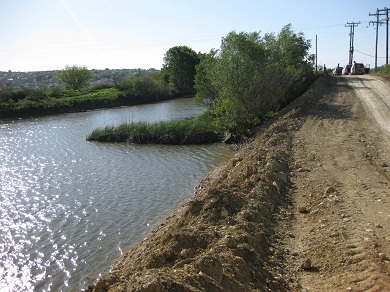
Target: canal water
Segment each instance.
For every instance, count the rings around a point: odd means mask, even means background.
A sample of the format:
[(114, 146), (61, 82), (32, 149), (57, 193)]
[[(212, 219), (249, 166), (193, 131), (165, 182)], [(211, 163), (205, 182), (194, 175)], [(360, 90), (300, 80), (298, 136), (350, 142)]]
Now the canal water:
[(230, 146), (222, 144), (181, 146), (114, 144), (105, 144), (86, 141), (86, 137), (94, 128), (126, 122), (170, 120), (198, 116), (204, 109), (193, 104), (191, 99), (179, 99), (166, 102), (129, 107), (0, 122), (0, 291), (78, 291), (101, 273), (108, 272), (112, 264), (121, 257), (122, 253), (141, 240), (164, 218), (192, 196), (194, 186), (211, 170), (232, 156), (233, 150)]

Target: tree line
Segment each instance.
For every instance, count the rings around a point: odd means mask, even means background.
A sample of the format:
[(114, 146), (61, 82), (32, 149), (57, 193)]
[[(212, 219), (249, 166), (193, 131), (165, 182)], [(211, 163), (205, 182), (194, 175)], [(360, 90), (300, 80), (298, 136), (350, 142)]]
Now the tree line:
[(316, 77), (313, 70), (314, 62), (314, 55), (309, 55), (310, 41), (306, 40), (303, 33), (295, 33), (290, 24), (283, 27), (279, 34), (269, 33), (262, 36), (260, 32), (244, 33), (231, 32), (222, 39), (220, 48), (211, 50), (208, 54), (197, 54), (189, 48), (181, 46), (172, 48), (166, 53), (164, 68), (167, 72), (170, 80), (176, 87), (183, 91), (195, 93), (195, 100), (208, 106), (209, 110), (207, 114), (212, 116), (217, 125), (227, 130), (235, 132), (242, 132), (260, 123), (269, 113), (279, 110), (294, 98), (303, 93)]
[(93, 88), (87, 88), (93, 73), (85, 67), (75, 66), (67, 66), (57, 74), (63, 88), (50, 88), (35, 90), (27, 89), (16, 91), (0, 89), (0, 116), (8, 111), (16, 115), (20, 112), (49, 112), (54, 108), (68, 108), (70, 112), (73, 107), (90, 109), (97, 107), (130, 104), (135, 100), (139, 103), (186, 95), (195, 96), (196, 101), (205, 105), (210, 109), (207, 111), (208, 119), (212, 118), (218, 128), (235, 132), (241, 132), (260, 123), (268, 114), (278, 110), (304, 91), (315, 78), (313, 67), (314, 56), (309, 55), (310, 41), (305, 39), (303, 33), (295, 33), (290, 24), (283, 27), (279, 34), (269, 33), (262, 36), (260, 32), (230, 32), (227, 36), (222, 38), (220, 48), (211, 50), (207, 53), (198, 53), (186, 46), (174, 46), (165, 53), (161, 70), (148, 75), (136, 74), (130, 77), (113, 77), (113, 84), (99, 84)]
[(95, 70), (89, 70), (83, 66), (67, 66), (56, 74), (61, 86), (48, 87), (42, 86), (38, 89), (27, 88), (17, 89), (13, 89), (13, 87), (4, 87), (0, 88), (0, 119), (5, 118), (10, 118), (80, 111), (119, 106), (147, 103), (170, 99), (178, 96), (177, 90), (165, 82), (161, 76), (160, 70), (135, 70), (132, 75), (126, 74), (112, 74), (113, 83), (101, 82), (90, 88), (90, 82)]

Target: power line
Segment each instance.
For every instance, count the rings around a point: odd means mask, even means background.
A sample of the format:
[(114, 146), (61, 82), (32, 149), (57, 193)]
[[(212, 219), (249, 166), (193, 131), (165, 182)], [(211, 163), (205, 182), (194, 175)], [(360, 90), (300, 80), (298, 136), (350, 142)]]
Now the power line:
[[(355, 50), (355, 51), (366, 56), (372, 57), (375, 58), (375, 56), (364, 53), (356, 49)], [(387, 57), (378, 57), (376, 58), (381, 58), (385, 59)]]

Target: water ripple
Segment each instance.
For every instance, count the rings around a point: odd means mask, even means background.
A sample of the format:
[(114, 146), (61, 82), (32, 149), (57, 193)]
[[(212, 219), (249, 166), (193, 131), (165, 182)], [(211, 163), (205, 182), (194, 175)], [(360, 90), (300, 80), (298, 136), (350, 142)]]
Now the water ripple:
[[(111, 264), (121, 256), (125, 250), (137, 242), (163, 218), (191, 196), (193, 187), (209, 170), (231, 155), (232, 150), (225, 145), (193, 146), (162, 146), (90, 143), (85, 141), (85, 135), (95, 128), (106, 124), (126, 120), (141, 120), (147, 116), (150, 121), (164, 117), (179, 118), (183, 114), (190, 116), (187, 102), (179, 101), (178, 107), (166, 102), (159, 109), (159, 105), (145, 105), (141, 107), (126, 108), (49, 117), (4, 123), (0, 124), (0, 291), (77, 291), (101, 273), (110, 269)], [(199, 113), (197, 108), (192, 114)]]

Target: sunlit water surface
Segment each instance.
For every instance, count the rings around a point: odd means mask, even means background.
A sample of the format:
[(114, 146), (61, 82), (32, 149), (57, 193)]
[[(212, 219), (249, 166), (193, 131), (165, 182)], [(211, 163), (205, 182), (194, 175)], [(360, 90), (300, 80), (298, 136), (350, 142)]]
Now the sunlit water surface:
[(233, 150), (229, 146), (220, 144), (193, 146), (167, 146), (93, 143), (85, 141), (86, 136), (95, 128), (124, 122), (168, 120), (199, 115), (204, 110), (193, 104), (189, 98), (162, 103), (21, 120), (0, 122), (0, 291), (77, 291), (98, 277), (100, 273), (108, 271), (113, 263), (120, 258), (123, 252), (139, 241), (163, 218), (192, 196), (194, 186), (212, 169), (232, 155)]

